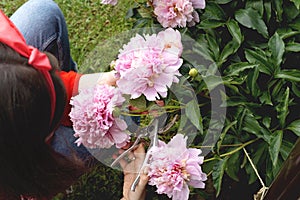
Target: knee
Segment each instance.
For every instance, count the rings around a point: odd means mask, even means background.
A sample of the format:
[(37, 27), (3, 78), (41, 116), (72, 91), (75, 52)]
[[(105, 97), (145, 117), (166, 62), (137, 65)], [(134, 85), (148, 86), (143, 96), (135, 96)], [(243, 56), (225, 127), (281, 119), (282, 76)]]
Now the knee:
[(30, 0), (25, 3), (11, 16), (11, 20), (18, 26), (18, 25), (22, 26), (22, 24), (34, 23), (32, 21), (35, 23), (46, 23), (54, 17), (56, 18), (59, 17), (59, 18), (63, 17), (63, 15), (58, 5), (52, 0)]

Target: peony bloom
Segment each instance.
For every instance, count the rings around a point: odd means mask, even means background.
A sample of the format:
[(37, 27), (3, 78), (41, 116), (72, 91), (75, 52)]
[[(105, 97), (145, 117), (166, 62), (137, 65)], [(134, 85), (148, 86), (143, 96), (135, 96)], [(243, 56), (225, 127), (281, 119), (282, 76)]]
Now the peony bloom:
[(180, 27), (193, 26), (197, 23), (199, 22), (199, 14), (194, 10), (198, 8), (202, 9), (205, 8), (205, 1), (203, 0), (153, 0), (154, 13), (157, 17), (158, 22), (164, 27), (173, 27), (171, 28)]
[(118, 2), (118, 0), (102, 0), (101, 3), (103, 4), (107, 4), (114, 5), (115, 6)]
[(69, 115), (73, 123), (73, 127), (75, 132), (74, 136), (79, 138), (75, 141), (78, 145), (82, 144), (88, 148), (109, 148), (115, 144), (119, 148), (124, 146), (129, 139), (129, 135), (125, 131), (127, 128), (125, 121), (114, 117), (113, 114), (115, 107), (120, 107), (125, 100), (121, 95), (120, 91), (116, 88), (111, 86), (105, 85), (97, 85), (92, 88), (87, 89), (82, 91), (78, 96), (72, 97), (70, 104), (73, 106)]
[(178, 26), (179, 27), (186, 27), (187, 23), (191, 21), (192, 21), (193, 17), (192, 14), (194, 10), (192, 3), (188, 0), (154, 0), (153, 3), (154, 9), (154, 13), (157, 17), (158, 22), (164, 27), (170, 27), (174, 28)]
[(155, 185), (157, 188), (157, 193), (162, 194), (167, 194), (168, 197), (174, 200), (187, 200), (189, 197), (189, 186), (197, 188), (204, 188), (207, 177), (205, 173), (203, 173), (200, 166), (203, 162), (203, 156), (198, 155), (202, 153), (200, 149), (191, 148), (187, 148), (186, 145), (187, 138), (180, 134), (175, 135), (168, 144), (163, 143), (165, 142), (160, 141), (158, 147), (154, 147), (150, 149), (151, 153), (151, 157), (148, 176), (150, 177), (149, 181), (149, 185)]
[(206, 5), (205, 0), (189, 0), (191, 1), (194, 8), (197, 9), (204, 9)]
[(162, 97), (166, 97), (167, 95), (168, 88), (170, 88), (173, 82), (178, 82), (178, 78), (175, 76), (180, 75), (178, 70), (184, 61), (180, 58), (182, 51), (181, 36), (179, 32), (170, 28), (157, 34), (140, 36), (142, 35), (137, 35), (131, 39), (128, 44), (124, 45), (115, 63), (115, 70), (117, 71), (120, 78), (117, 82), (117, 85), (124, 94), (129, 94), (133, 100), (143, 95), (150, 101), (153, 101)]

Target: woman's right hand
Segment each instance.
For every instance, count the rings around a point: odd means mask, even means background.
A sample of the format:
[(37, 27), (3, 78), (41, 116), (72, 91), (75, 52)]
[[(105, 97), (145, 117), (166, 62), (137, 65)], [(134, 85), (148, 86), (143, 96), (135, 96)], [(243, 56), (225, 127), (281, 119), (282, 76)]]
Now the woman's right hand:
[(143, 144), (139, 144), (138, 146), (133, 152), (129, 153), (128, 157), (130, 161), (129, 162), (124, 159), (120, 160), (120, 164), (124, 172), (123, 196), (124, 197), (120, 200), (141, 200), (145, 199), (146, 193), (146, 189), (145, 189), (149, 179), (147, 173), (147, 168), (142, 169), (142, 171), (140, 174), (140, 179), (134, 191), (131, 190), (131, 187), (134, 181), (137, 176), (138, 172), (144, 161), (145, 157), (145, 151), (144, 146)]

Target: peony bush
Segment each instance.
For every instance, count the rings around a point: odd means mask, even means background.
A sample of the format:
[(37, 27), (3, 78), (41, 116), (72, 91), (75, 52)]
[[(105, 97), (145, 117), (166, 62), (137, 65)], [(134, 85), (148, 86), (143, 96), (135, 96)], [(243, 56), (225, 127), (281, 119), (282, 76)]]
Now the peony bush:
[[(151, 109), (157, 99), (164, 100), (163, 110), (168, 114), (172, 127), (159, 136), (161, 141), (160, 153), (154, 153), (150, 174), (150, 184), (154, 186), (157, 193), (175, 199), (216, 199), (251, 199), (261, 189), (262, 196), (273, 182), (299, 136), (300, 118), (298, 113), (300, 96), (300, 71), (298, 65), (300, 57), (300, 2), (293, 0), (282, 1), (254, 0), (235, 1), (231, 0), (209, 0), (205, 1), (187, 0), (140, 0), (135, 3), (126, 16), (135, 21), (134, 29), (145, 30), (146, 34), (137, 35), (122, 48), (116, 60), (115, 68), (121, 77), (118, 85), (124, 93), (130, 95), (131, 103), (139, 110), (135, 114), (144, 113)], [(174, 142), (184, 153), (172, 157)], [(142, 124), (146, 124), (150, 116), (141, 114)]]

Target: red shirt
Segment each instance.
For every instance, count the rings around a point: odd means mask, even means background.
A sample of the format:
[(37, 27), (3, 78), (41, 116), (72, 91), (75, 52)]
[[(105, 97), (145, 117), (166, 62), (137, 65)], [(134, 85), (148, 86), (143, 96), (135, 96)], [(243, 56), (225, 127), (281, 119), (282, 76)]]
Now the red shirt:
[(82, 75), (83, 74), (79, 74), (73, 71), (65, 72), (66, 71), (61, 71), (60, 70), (59, 75), (64, 84), (66, 91), (67, 97), (67, 101), (63, 116), (61, 123), (61, 125), (68, 126), (72, 126), (72, 123), (70, 119), (69, 114), (71, 110), (70, 100), (72, 96), (74, 96), (78, 94), (78, 90), (79, 80)]

